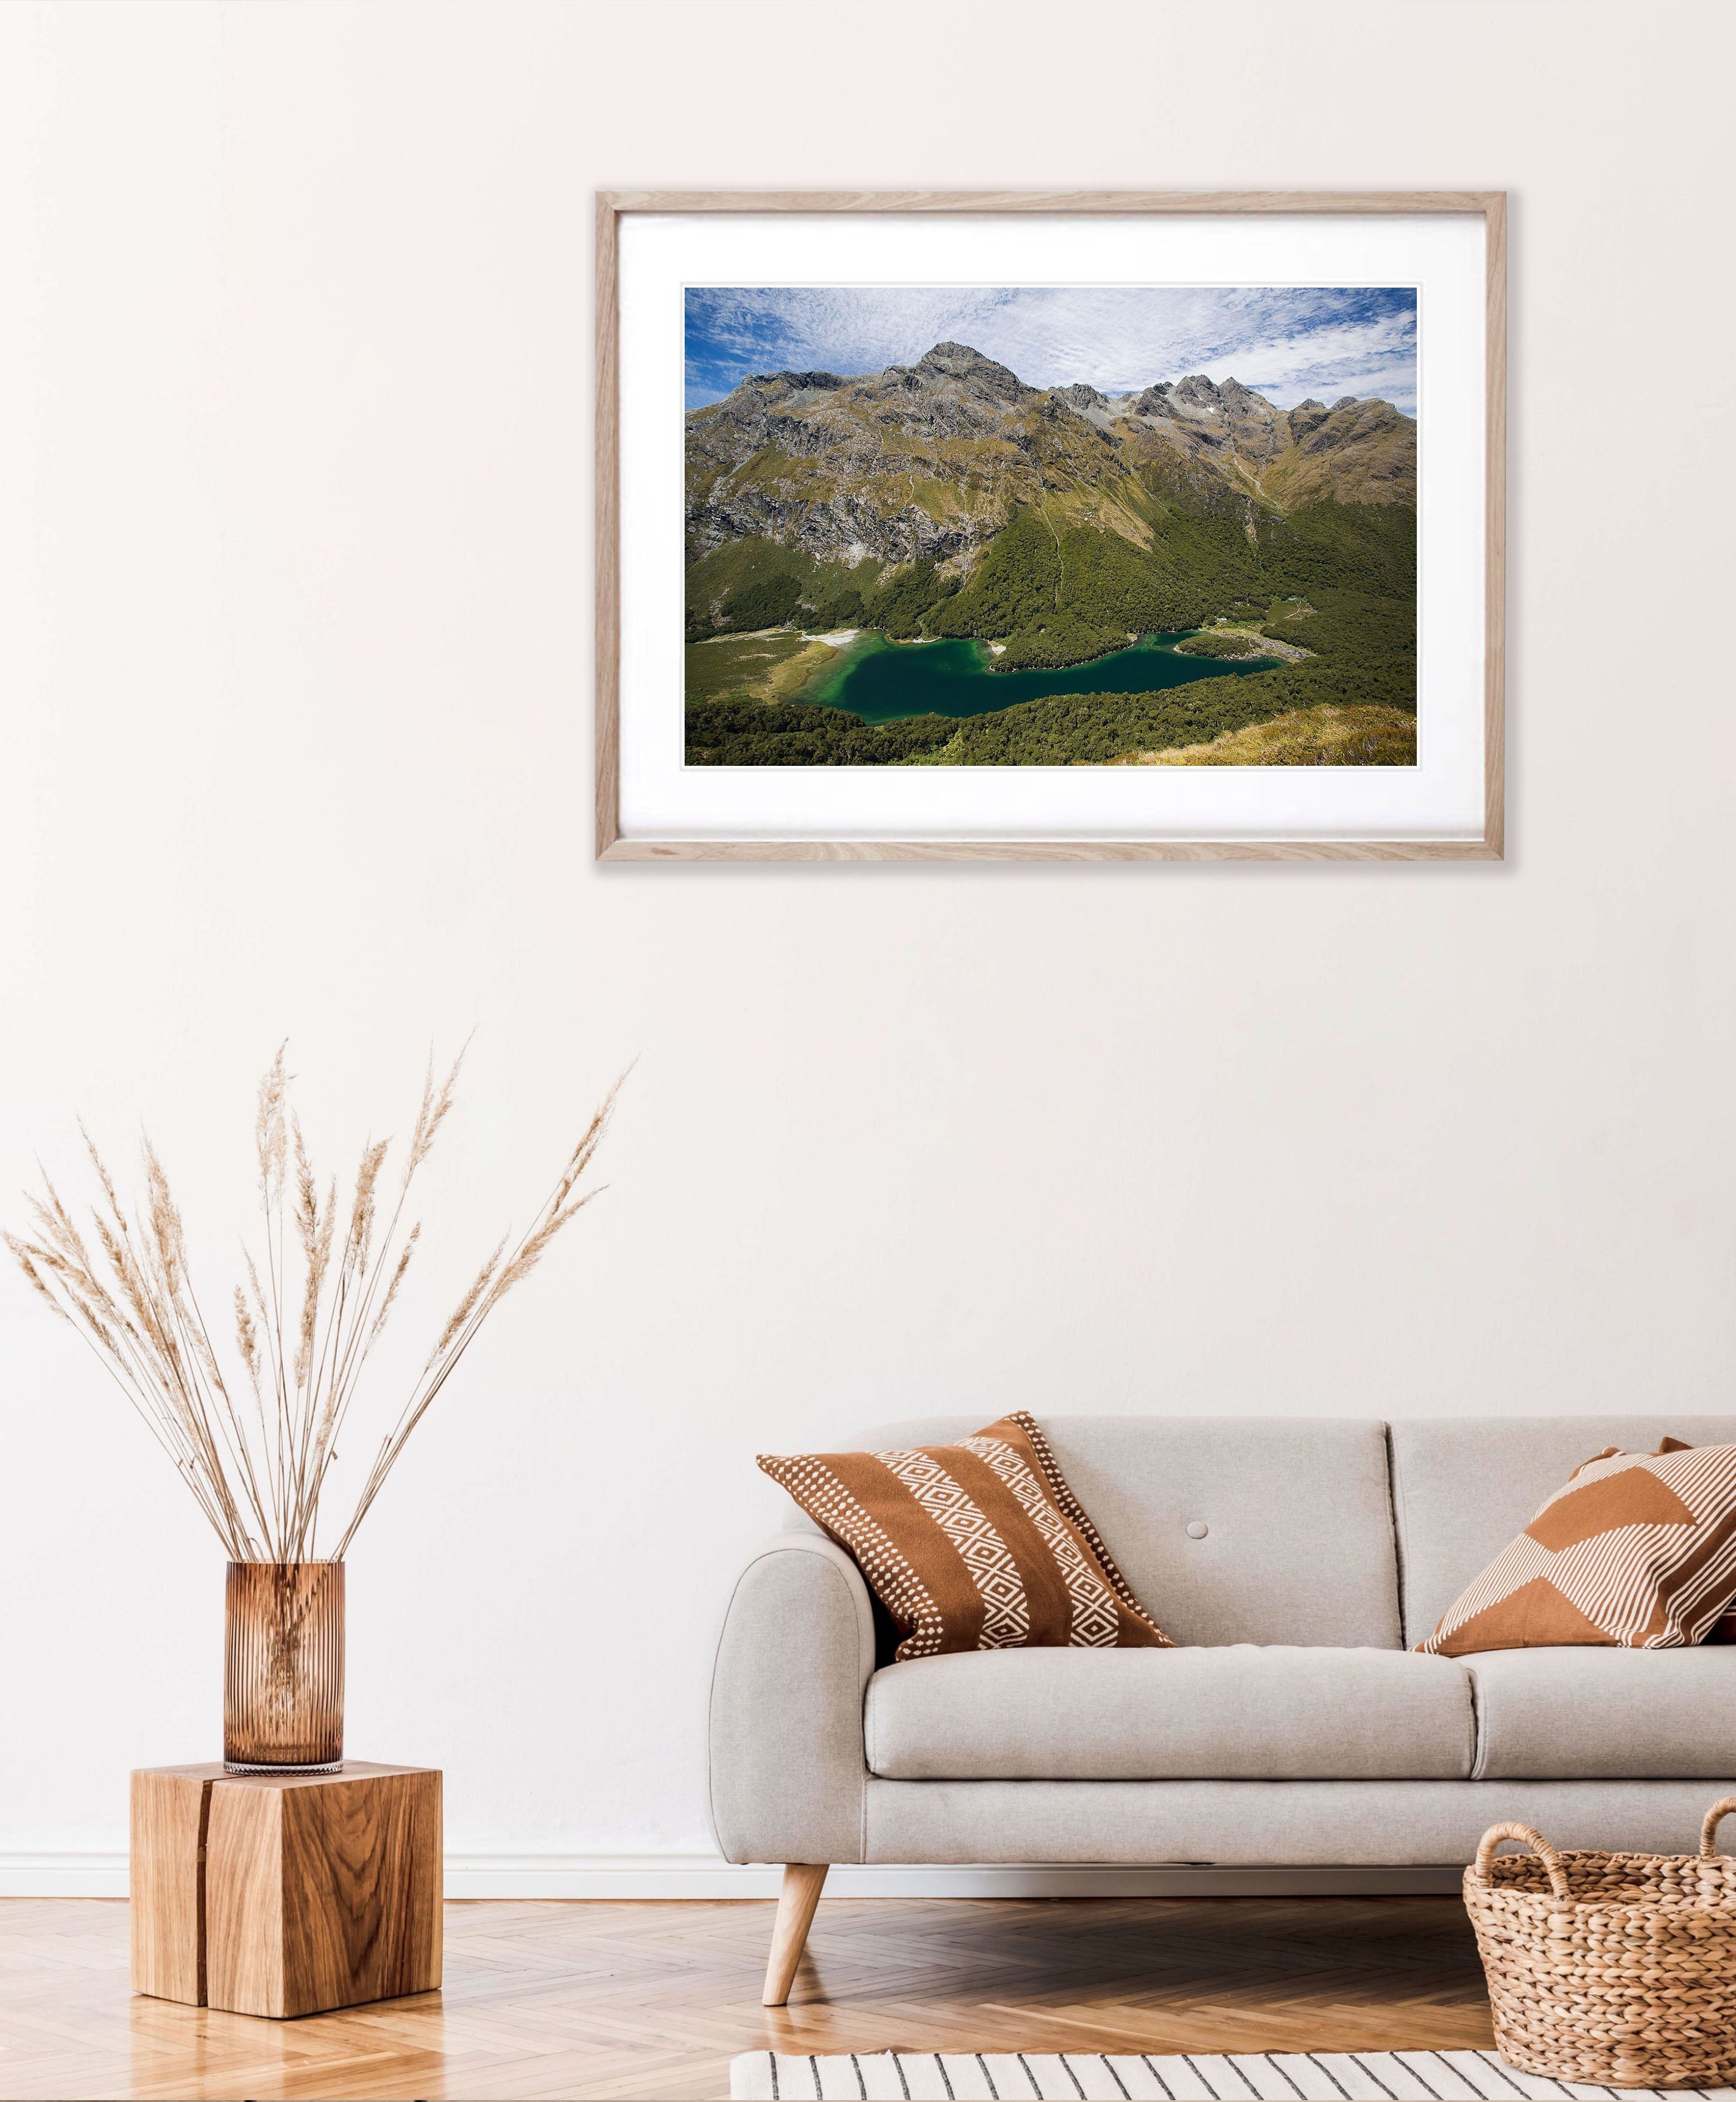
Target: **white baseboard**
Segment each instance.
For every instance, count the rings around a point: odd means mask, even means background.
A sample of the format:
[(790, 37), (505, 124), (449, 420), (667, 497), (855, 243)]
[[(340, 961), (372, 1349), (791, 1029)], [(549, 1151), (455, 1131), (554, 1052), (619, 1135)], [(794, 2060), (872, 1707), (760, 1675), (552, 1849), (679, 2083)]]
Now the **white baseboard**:
[[(835, 1897), (1251, 1896), (1386, 1895), (1457, 1892), (1462, 1871), (1455, 1867), (1355, 1867), (908, 1866), (842, 1865), (832, 1869), (826, 1894)], [(449, 1855), (445, 1888), (449, 1899), (760, 1899), (777, 1896), (782, 1872), (777, 1867), (737, 1866), (707, 1854), (635, 1855)], [(124, 1853), (0, 1853), (0, 1897), (123, 1898), (128, 1894), (127, 1860)]]
[(125, 1853), (90, 1852), (55, 1854), (24, 1852), (0, 1853), (0, 1898), (22, 1897), (126, 1898), (128, 1892), (128, 1860)]

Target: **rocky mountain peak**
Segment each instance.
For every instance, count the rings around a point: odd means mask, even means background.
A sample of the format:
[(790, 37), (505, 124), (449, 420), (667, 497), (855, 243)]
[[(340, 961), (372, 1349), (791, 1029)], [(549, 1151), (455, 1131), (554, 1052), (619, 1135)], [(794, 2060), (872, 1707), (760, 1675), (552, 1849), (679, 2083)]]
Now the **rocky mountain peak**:
[(919, 360), (912, 370), (922, 377), (946, 379), (961, 382), (972, 392), (989, 394), (1003, 400), (1021, 399), (1038, 391), (1026, 387), (1012, 371), (969, 346), (948, 341), (936, 344)]
[(838, 390), (848, 384), (844, 377), (827, 371), (816, 370), (803, 371), (786, 370), (751, 376), (746, 384), (777, 395), (795, 392)]
[(1186, 375), (1167, 390), (1173, 401), (1195, 409), (1215, 410), (1220, 406), (1222, 397), (1219, 388), (1205, 374)]
[(1331, 409), (1335, 412), (1357, 406), (1359, 397), (1346, 393), (1331, 404)]
[(1053, 390), (1058, 398), (1076, 410), (1083, 410), (1091, 407), (1108, 408), (1108, 397), (1093, 387), (1083, 383), (1078, 383)]
[(976, 366), (993, 362), (971, 346), (947, 339), (934, 344), (917, 362), (920, 367), (932, 367), (951, 372), (959, 372)]

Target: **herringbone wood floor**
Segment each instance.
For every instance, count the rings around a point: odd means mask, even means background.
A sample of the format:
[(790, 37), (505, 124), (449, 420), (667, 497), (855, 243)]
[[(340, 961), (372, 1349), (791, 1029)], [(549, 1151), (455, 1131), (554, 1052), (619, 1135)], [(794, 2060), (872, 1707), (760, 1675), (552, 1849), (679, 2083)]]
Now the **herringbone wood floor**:
[(1481, 1976), (1462, 1907), (1455, 1897), (1294, 1900), (823, 1900), (788, 2009), (757, 2004), (773, 1908), (758, 1902), (469, 1902), (448, 1905), (443, 1992), (290, 2023), (250, 2019), (130, 1996), (126, 1905), (103, 1900), (0, 1900), (0, 2097), (73, 2102), (73, 2098), (255, 2098), (255, 2102), (361, 2102), (361, 2098), (505, 2102), (505, 2098), (701, 2098), (728, 2095), (727, 2060), (741, 2050), (1186, 2051), (1488, 2046), (1491, 2038)]

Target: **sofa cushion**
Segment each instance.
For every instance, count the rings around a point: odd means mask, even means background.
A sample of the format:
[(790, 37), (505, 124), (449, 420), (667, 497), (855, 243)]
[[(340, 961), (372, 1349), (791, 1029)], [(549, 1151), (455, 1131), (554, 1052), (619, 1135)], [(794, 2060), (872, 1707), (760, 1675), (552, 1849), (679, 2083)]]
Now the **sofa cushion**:
[[(847, 1858), (880, 1864), (1036, 1864), (1258, 1869), (1261, 1879), (1244, 1887), (1301, 1891), (1322, 1886), (1288, 1878), (1287, 1869), (1363, 1866), (1450, 1869), (1454, 1887), (1491, 1823), (1517, 1820), (1545, 1834), (1557, 1847), (1678, 1853), (1694, 1851), (1708, 1801), (1736, 1790), (1736, 1780), (1489, 1781), (1294, 1781), (1278, 1787), (1260, 1780), (903, 1782), (868, 1776), (863, 1790), (861, 1850)], [(1378, 1958), (1377, 1937), (1398, 1923), (1369, 1919), (1368, 1950)], [(1331, 1961), (1353, 1992), (1346, 1942)], [(1502, 2095), (1571, 2095), (1540, 2082)], [(1150, 1944), (1139, 1958), (1149, 1978), (1155, 1964)], [(1420, 2086), (1403, 2090), (1404, 2102), (1423, 2102)], [(1330, 2099), (1335, 2091), (1323, 2079), (1311, 2093)], [(1364, 1887), (1404, 1887), (1382, 1878)]]
[[(1185, 1645), (1256, 1643), (1398, 1647), (1400, 1634), (1384, 1426), (1377, 1421), (1220, 1417), (1088, 1417), (1041, 1413), (1039, 1421), (1061, 1470), (1092, 1519), (1122, 1572), (1176, 1643)], [(973, 1430), (973, 1419), (943, 1417), (878, 1428), (865, 1441), (872, 1448), (932, 1443)]]
[(1459, 1660), (1475, 1681), (1479, 1717), (1477, 1779), (1661, 1779), (1725, 1775), (1736, 1759), (1736, 1648), (1720, 1647), (1668, 1650), (1582, 1647), (1515, 1649), (1481, 1653)]
[[(1654, 1450), (1667, 1435), (1697, 1445), (1736, 1443), (1736, 1417), (1650, 1416), (1430, 1419), (1393, 1421), (1389, 1427), (1406, 1641), (1413, 1644), (1427, 1636), (1463, 1591), (1526, 1524), (1539, 1507), (1591, 1456), (1612, 1446), (1629, 1452)], [(1114, 1537), (1087, 1483), (1075, 1481), (1113, 1542)], [(1179, 1641), (1198, 1640), (1183, 1626), (1166, 1615), (1166, 1625)]]
[(1016, 1412), (962, 1439), (924, 1446), (793, 1456), (760, 1455), (757, 1464), (849, 1553), (900, 1631), (898, 1659), (1011, 1647), (1167, 1647), (1170, 1639), (1149, 1617), (1105, 1548), (1087, 1512), (1061, 1475), (1034, 1418)]
[(1236, 1647), (1131, 1651), (1008, 1650), (919, 1659), (879, 1670), (870, 1683), (864, 1726), (868, 1766), (876, 1776), (897, 1780), (1468, 1779), (1475, 1752), (1471, 1678), (1457, 1661), (1380, 1649)]

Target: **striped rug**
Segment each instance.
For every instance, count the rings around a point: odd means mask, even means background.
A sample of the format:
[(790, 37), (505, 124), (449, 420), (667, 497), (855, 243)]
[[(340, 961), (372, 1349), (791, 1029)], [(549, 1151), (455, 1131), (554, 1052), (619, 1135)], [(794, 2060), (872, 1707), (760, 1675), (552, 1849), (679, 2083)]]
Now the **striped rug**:
[(1419, 2051), (1145, 2055), (889, 2052), (822, 2055), (760, 2052), (741, 2055), (732, 2061), (730, 2094), (738, 2102), (1425, 2102), (1559, 2101), (1562, 2096), (1628, 2102), (1736, 2102), (1736, 2089), (1656, 2091), (1559, 2082), (1517, 2072), (1492, 2051)]

